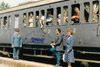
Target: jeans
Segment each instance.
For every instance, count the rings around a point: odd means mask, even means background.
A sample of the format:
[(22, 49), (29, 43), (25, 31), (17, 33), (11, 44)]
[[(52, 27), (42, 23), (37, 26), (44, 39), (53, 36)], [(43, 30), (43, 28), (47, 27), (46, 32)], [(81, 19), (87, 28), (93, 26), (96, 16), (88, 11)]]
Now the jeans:
[(60, 66), (60, 62), (61, 56), (61, 51), (56, 51), (56, 49), (55, 48), (51, 48), (50, 51), (54, 53), (56, 56), (56, 60), (57, 58), (56, 62), (56, 66)]
[(13, 50), (13, 59), (19, 59), (19, 54), (20, 48), (18, 47), (14, 47)]

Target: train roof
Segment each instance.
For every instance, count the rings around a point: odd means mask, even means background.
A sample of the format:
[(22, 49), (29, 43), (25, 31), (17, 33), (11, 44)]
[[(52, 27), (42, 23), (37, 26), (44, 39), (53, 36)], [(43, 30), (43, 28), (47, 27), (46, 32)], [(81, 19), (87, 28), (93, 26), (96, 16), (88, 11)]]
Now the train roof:
[(65, 1), (63, 0), (42, 0), (40, 1), (34, 2), (30, 2), (18, 5), (19, 6), (12, 7), (8, 9), (2, 10), (0, 10), (0, 13), (4, 13), (14, 11), (23, 9), (32, 7), (42, 5), (48, 4), (61, 1)]

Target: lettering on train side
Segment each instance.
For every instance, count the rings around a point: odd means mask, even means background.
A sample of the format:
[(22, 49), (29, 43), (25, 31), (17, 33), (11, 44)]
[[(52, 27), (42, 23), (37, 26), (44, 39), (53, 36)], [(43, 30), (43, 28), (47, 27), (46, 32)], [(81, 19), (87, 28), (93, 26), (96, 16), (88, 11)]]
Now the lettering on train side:
[(46, 38), (37, 38), (33, 37), (29, 39), (27, 38), (24, 39), (24, 44), (28, 44), (32, 43), (39, 44), (43, 44), (45, 39)]

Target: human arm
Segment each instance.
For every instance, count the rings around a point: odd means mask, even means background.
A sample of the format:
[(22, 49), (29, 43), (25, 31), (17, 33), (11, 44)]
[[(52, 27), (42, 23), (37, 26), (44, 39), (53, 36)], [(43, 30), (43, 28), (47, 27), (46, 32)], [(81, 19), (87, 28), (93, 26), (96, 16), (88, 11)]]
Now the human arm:
[(13, 49), (14, 46), (14, 34), (11, 39), (11, 45)]
[(60, 45), (61, 41), (62, 43), (63, 37), (61, 36), (59, 36), (57, 41), (56, 41), (54, 46), (56, 46)]

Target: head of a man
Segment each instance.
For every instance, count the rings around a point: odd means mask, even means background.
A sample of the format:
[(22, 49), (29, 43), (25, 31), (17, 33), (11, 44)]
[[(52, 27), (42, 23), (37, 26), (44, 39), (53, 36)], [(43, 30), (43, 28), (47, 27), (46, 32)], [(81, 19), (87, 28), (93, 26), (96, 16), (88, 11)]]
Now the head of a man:
[(16, 35), (17, 34), (19, 34), (19, 30), (20, 31), (17, 27), (15, 30)]
[(61, 19), (61, 14), (58, 14), (58, 18)]
[(30, 17), (34, 16), (32, 15), (34, 14), (30, 13)]
[(39, 20), (39, 16), (36, 16), (36, 20)]
[(56, 30), (56, 34), (59, 35), (61, 33), (61, 29), (57, 28)]
[(76, 8), (74, 9), (76, 13), (80, 12), (80, 11), (78, 7), (74, 7)]

